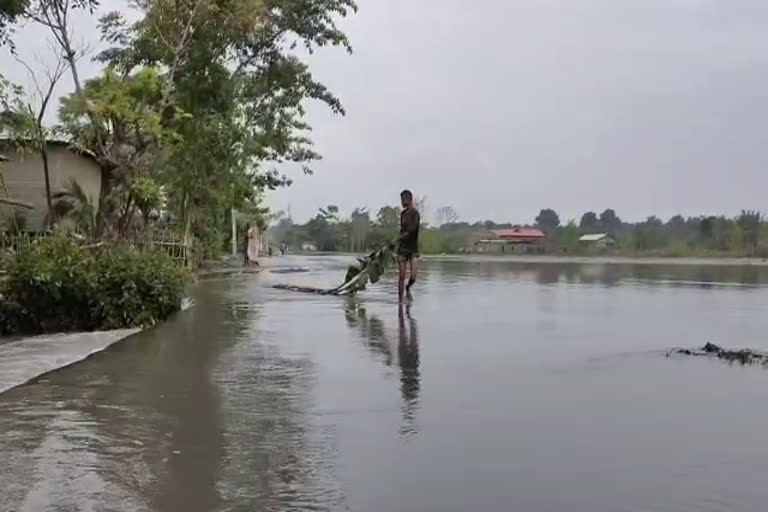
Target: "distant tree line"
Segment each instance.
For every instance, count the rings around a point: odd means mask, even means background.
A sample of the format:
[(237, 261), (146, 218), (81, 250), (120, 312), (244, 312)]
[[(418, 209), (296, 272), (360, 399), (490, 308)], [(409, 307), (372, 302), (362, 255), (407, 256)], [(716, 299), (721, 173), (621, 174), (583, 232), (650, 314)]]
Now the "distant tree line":
[(657, 216), (650, 216), (640, 222), (623, 222), (613, 209), (607, 209), (599, 214), (592, 211), (583, 214), (578, 224), (574, 220), (562, 225), (554, 210), (544, 209), (536, 219), (536, 226), (550, 235), (549, 250), (558, 253), (582, 253), (589, 248), (578, 242), (581, 235), (591, 233), (606, 233), (616, 241), (615, 251), (624, 254), (653, 254), (664, 256), (709, 255), (754, 256), (768, 254), (768, 225), (764, 222), (760, 212), (753, 210), (742, 210), (737, 217), (713, 216), (690, 216), (674, 215), (665, 222)]
[[(495, 230), (519, 227), (538, 228), (547, 234), (546, 252), (553, 254), (577, 255), (590, 252), (590, 248), (579, 240), (583, 234), (604, 233), (615, 239), (615, 246), (609, 250), (616, 254), (638, 254), (665, 256), (768, 256), (768, 225), (757, 210), (742, 210), (737, 217), (715, 216), (674, 216), (665, 221), (653, 215), (640, 222), (624, 222), (614, 210), (609, 208), (599, 213), (592, 211), (584, 213), (578, 222), (574, 219), (563, 223), (557, 212), (551, 208), (542, 209), (531, 224), (489, 221), (463, 222), (456, 209), (450, 206), (443, 206), (434, 211), (435, 226), (422, 221), (421, 250), (425, 253), (454, 253), (471, 251), (476, 241)], [(271, 229), (271, 239), (278, 244), (284, 242), (295, 251), (308, 242), (320, 251), (337, 251), (360, 252), (376, 247), (392, 239), (398, 233), (400, 207), (382, 206), (373, 215), (367, 208), (359, 207), (344, 216), (336, 205), (329, 205), (304, 224), (297, 224), (290, 218), (278, 213)]]

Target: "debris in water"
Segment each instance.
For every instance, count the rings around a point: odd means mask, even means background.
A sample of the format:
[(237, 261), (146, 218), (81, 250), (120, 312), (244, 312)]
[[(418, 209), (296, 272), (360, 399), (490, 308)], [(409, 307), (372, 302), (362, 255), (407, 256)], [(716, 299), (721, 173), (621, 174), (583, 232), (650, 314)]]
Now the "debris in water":
[(737, 362), (743, 365), (755, 365), (760, 364), (768, 366), (768, 353), (749, 349), (729, 350), (709, 342), (699, 349), (674, 348), (667, 353), (667, 358), (674, 354), (696, 356), (707, 356), (725, 360), (731, 363)]
[(309, 268), (292, 267), (290, 268), (282, 268), (274, 269), (270, 270), (271, 273), (282, 274), (296, 273), (300, 273), (309, 272)]
[(290, 285), (275, 285), (273, 288), (325, 295), (352, 295), (364, 289), (369, 282), (373, 284), (379, 281), (388, 266), (395, 262), (394, 244), (388, 244), (368, 254), (365, 258), (359, 258), (357, 264), (349, 266), (343, 284), (333, 289), (323, 289), (310, 287)]

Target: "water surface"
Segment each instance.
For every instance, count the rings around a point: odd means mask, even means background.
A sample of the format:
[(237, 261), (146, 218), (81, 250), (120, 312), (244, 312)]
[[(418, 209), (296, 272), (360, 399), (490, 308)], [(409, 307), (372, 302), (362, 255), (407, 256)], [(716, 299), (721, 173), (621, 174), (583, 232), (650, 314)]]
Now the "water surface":
[(497, 261), (426, 261), (414, 304), (399, 311), (390, 280), (355, 298), (320, 297), (269, 289), (276, 281), (332, 287), (344, 272), (345, 258), (287, 258), (278, 262), (309, 272), (249, 276), (207, 281), (196, 290), (194, 307), (161, 326), (135, 336), (80, 364), (0, 395), (0, 511), (233, 511), (276, 510), (430, 511), (503, 510), (591, 512), (640, 511), (760, 511), (768, 504), (768, 411), (768, 369), (742, 367), (704, 358), (664, 357), (668, 348), (701, 346), (706, 342), (767, 350), (768, 267), (544, 264)]

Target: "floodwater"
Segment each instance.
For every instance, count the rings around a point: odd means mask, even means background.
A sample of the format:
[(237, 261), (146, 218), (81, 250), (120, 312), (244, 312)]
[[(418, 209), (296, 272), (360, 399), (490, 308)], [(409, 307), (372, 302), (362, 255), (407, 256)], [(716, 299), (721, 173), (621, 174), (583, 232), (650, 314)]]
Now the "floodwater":
[(195, 292), (195, 306), (163, 325), (137, 335), (77, 365), (0, 395), (0, 511), (358, 511), (363, 512), (516, 510), (533, 512), (702, 511), (764, 511), (768, 505), (768, 368), (736, 365), (700, 357), (664, 357), (670, 347), (697, 347), (707, 343), (768, 350), (768, 267), (544, 264), (497, 261), (426, 260), (413, 305), (399, 313), (392, 281), (375, 286), (357, 298), (323, 297), (270, 289), (277, 281), (329, 287), (343, 276), (346, 258), (289, 258), (275, 260), (276, 264), (310, 269), (302, 273), (271, 273), (202, 282)]

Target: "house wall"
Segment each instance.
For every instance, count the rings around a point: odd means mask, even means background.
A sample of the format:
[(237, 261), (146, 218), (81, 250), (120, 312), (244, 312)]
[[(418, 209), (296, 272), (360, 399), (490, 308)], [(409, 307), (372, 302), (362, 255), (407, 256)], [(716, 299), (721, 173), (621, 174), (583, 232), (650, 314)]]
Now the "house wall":
[(515, 243), (511, 242), (503, 243), (483, 243), (481, 242), (474, 245), (474, 251), (487, 254), (523, 254), (538, 253), (542, 252), (542, 247), (535, 243)]
[[(27, 153), (23, 154), (7, 151), (6, 155), (10, 160), (0, 165), (8, 192), (8, 196), (34, 205), (34, 210), (16, 209), (25, 218), (24, 231), (38, 231), (44, 229), (44, 221), (47, 214), (47, 206), (45, 188), (45, 180), (42, 159), (38, 154)], [(50, 144), (48, 148), (49, 172), (52, 194), (63, 190), (66, 184), (73, 179), (78, 182), (95, 204), (98, 202), (101, 179), (100, 170), (97, 164), (92, 158), (78, 154), (63, 144)], [(11, 207), (4, 206), (0, 208), (0, 228), (8, 229)]]

